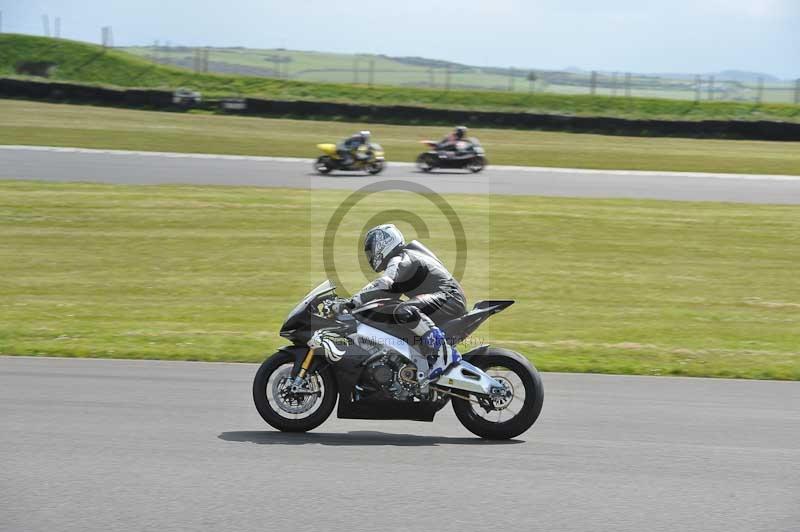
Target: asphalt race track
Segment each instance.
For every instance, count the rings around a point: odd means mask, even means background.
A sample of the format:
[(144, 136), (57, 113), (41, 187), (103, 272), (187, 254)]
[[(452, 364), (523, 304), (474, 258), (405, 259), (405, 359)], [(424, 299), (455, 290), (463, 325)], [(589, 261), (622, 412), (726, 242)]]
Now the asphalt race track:
[(334, 173), (328, 176), (318, 176), (311, 170), (311, 160), (241, 156), (202, 155), (28, 147), (0, 146), (0, 179), (27, 179), (137, 184), (156, 184), (161, 183), (233, 185), (310, 188), (317, 189), (356, 189), (379, 180), (403, 180), (421, 184), (440, 193), (482, 193), (580, 197), (643, 198), (674, 200), (706, 200), (757, 203), (800, 204), (800, 176), (784, 176), (581, 170), (552, 168), (490, 167), (483, 173), (474, 175), (461, 171), (442, 172), (430, 175), (420, 173), (411, 164), (389, 163), (386, 171), (377, 177), (355, 174)]
[(448, 406), (434, 423), (346, 421), (333, 418), (309, 435), (275, 433), (257, 416), (249, 394), (256, 365), (174, 362), (0, 357), (0, 531), (243, 531), (510, 531), (797, 531), (800, 517), (800, 383), (788, 382), (544, 374), (545, 405), (537, 425), (514, 442), (494, 443), (478, 440), (460, 426)]
[[(240, 364), (0, 357), (0, 532), (213, 531), (499, 531), (798, 531), (800, 522), (800, 383), (586, 375), (544, 374), (545, 406), (537, 425), (514, 442), (483, 442), (462, 428), (448, 406), (434, 423), (331, 420), (309, 435), (273, 432), (260, 418), (251, 403), (251, 381), (257, 366)], [(800, 204), (800, 176), (756, 176), (494, 167), (476, 176), (464, 173), (419, 174), (410, 165), (392, 164), (382, 176), (315, 176), (308, 161), (274, 158), (144, 153), (0, 146), (0, 178), (140, 184), (173, 183), (355, 189), (378, 180), (399, 179), (420, 183), (440, 193), (488, 193)]]

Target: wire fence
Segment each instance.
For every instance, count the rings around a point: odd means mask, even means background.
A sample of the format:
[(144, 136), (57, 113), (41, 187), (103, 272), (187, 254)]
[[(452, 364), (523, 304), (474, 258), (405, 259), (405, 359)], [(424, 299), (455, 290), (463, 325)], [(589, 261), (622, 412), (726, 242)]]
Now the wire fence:
[(189, 68), (199, 72), (214, 72), (306, 81), (426, 88), (448, 91), (455, 90), (498, 91), (520, 93), (580, 94), (601, 96), (659, 98), (701, 101), (720, 101), (800, 104), (800, 79), (789, 81), (766, 76), (760, 77), (740, 73), (647, 75), (627, 72), (534, 70), (514, 68), (473, 67), (417, 58), (391, 58), (383, 56), (339, 56), (328, 64), (318, 64), (310, 53), (274, 50), (221, 49), (156, 45), (127, 49), (158, 63)]
[[(713, 74), (680, 74), (646, 75), (627, 72), (534, 70), (509, 67), (476, 67), (415, 57), (388, 57), (380, 55), (348, 55), (280, 50), (255, 50), (239, 48), (188, 47), (156, 42), (152, 46), (124, 48), (158, 63), (178, 66), (200, 72), (211, 72), (307, 81), (342, 83), (371, 86), (415, 87), (447, 91), (453, 90), (498, 91), (517, 93), (579, 94), (601, 96), (677, 99), (681, 100), (800, 104), (800, 79), (786, 80), (737, 72)], [(42, 33), (47, 36), (61, 37), (61, 18), (54, 16), (51, 32), (51, 17), (42, 14)], [(104, 47), (114, 47), (113, 30), (109, 25), (101, 28), (101, 42)], [(4, 31), (2, 14), (0, 10), (0, 32)]]

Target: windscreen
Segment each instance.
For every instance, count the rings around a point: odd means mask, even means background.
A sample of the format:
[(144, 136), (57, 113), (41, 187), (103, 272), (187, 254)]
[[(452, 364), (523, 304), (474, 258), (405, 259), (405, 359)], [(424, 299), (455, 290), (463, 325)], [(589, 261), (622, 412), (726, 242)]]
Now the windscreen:
[(293, 316), (301, 312), (315, 299), (324, 293), (332, 291), (335, 289), (335, 285), (330, 280), (326, 280), (310, 291), (296, 307), (291, 311), (287, 317), (287, 321)]

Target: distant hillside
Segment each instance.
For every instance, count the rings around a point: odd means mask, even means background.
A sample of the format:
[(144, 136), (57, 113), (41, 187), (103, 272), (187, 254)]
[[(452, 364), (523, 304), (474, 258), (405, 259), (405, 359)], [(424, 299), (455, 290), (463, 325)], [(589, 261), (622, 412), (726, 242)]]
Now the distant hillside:
[(402, 57), (382, 56), (379, 57), (385, 57), (390, 60), (396, 61), (403, 64), (428, 68), (443, 69), (449, 69), (452, 71), (466, 71), (478, 68), (443, 60), (430, 59), (419, 57)]
[[(238, 63), (260, 71), (274, 69), (282, 78), (196, 72), (161, 62), (165, 60), (160, 50), (140, 49), (134, 54), (76, 41), (0, 33), (0, 76), (34, 76), (85, 83), (132, 87), (172, 89), (183, 86), (194, 88), (209, 97), (239, 95), (276, 99), (322, 101), (382, 105), (404, 105), (461, 110), (507, 111), (630, 118), (699, 119), (764, 119), (800, 121), (800, 106), (722, 102), (701, 102), (648, 98), (618, 98), (584, 94), (569, 95), (544, 92), (457, 90), (453, 84), (448, 91), (441, 84), (441, 74), (436, 74), (437, 85), (432, 88), (375, 85), (368, 87), (370, 69), (377, 78), (378, 68), (391, 64), (399, 81), (413, 80), (414, 66), (377, 56), (359, 57), (358, 83), (353, 83), (352, 55), (272, 50), (255, 54), (250, 50), (234, 48), (209, 50), (209, 66), (218, 63)], [(285, 78), (293, 72), (313, 72), (328, 69), (333, 65), (342, 71), (341, 83), (308, 82)], [(170, 53), (188, 55), (192, 66), (204, 68), (204, 61), (196, 62), (194, 49), (184, 48)]]
[[(505, 67), (481, 67), (422, 57), (395, 57), (383, 55), (364, 55), (273, 49), (208, 48), (207, 69), (212, 72), (275, 77), (294, 80), (336, 83), (354, 83), (408, 87), (503, 91), (523, 93), (544, 91), (566, 94), (589, 94), (593, 83), (595, 95), (625, 95), (695, 100), (699, 94), (694, 74), (633, 74), (627, 79), (625, 73), (598, 72), (593, 82), (591, 72), (575, 68), (560, 70), (535, 70)], [(700, 96), (704, 99), (739, 101), (755, 101), (758, 97), (757, 80), (762, 76), (765, 81), (761, 96), (763, 102), (791, 103), (794, 97), (793, 86), (772, 76), (733, 70), (701, 75)], [(132, 47), (125, 50), (158, 63), (197, 68), (198, 49), (183, 47)], [(708, 83), (711, 75), (715, 77), (713, 86)]]
[[(768, 74), (756, 72), (733, 70), (724, 70), (722, 71), (702, 74), (702, 78), (714, 77), (716, 81), (742, 83), (751, 85), (757, 83), (761, 78), (766, 83), (784, 85), (791, 85), (790, 81), (783, 80), (775, 76)], [(649, 76), (672, 79), (694, 80), (697, 74), (677, 73), (656, 73)]]
[(756, 72), (733, 70), (725, 70), (715, 74), (719, 79), (733, 81), (748, 83), (753, 83), (758, 82), (759, 79), (763, 79), (766, 82), (781, 82), (782, 80), (775, 76), (767, 74)]

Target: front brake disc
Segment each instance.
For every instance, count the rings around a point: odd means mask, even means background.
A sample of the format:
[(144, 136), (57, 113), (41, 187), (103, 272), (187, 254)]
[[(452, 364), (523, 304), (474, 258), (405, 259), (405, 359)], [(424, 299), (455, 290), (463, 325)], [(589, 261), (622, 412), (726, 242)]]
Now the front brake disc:
[[(317, 390), (310, 390), (310, 393), (299, 393), (291, 391), (293, 378), (291, 376), (291, 368), (285, 368), (278, 373), (273, 381), (271, 393), (273, 399), (278, 407), (283, 411), (290, 414), (301, 414), (307, 412), (313, 407), (320, 395), (318, 392), (318, 385), (314, 386)], [(305, 383), (309, 383), (306, 379)]]

